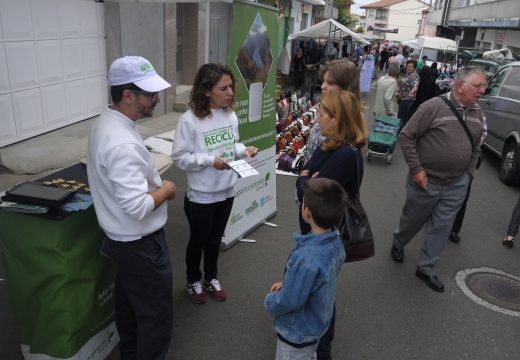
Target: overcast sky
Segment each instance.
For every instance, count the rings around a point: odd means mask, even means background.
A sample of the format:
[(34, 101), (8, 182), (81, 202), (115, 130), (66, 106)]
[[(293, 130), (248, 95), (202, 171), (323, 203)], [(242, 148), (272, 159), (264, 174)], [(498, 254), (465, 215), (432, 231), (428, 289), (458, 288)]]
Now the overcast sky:
[(354, 13), (360, 15), (364, 14), (364, 10), (359, 8), (359, 7), (369, 3), (372, 3), (377, 1), (379, 0), (354, 0), (355, 4), (356, 5), (352, 5), (351, 9), (352, 13)]

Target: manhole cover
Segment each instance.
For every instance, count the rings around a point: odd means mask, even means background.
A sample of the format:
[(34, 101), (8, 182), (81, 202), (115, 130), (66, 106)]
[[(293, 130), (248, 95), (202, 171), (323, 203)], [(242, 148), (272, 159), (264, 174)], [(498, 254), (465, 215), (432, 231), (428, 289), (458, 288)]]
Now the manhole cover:
[(516, 276), (497, 270), (488, 268), (480, 268), (476, 269), (469, 269), (458, 272), (456, 278), (457, 283), (466, 295), (476, 302), (492, 310), (506, 314), (520, 317), (520, 278)]

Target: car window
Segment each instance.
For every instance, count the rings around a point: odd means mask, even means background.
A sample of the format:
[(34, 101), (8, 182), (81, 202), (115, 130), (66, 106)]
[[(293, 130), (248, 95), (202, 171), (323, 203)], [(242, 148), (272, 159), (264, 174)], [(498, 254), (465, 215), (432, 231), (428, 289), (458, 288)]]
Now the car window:
[(509, 69), (510, 68), (505, 68), (501, 70), (490, 80), (486, 93), (492, 95), (497, 95), (499, 89)]
[(504, 81), (502, 86), (500, 89), (499, 96), (509, 98), (513, 98), (518, 100), (520, 97), (520, 67), (511, 67), (511, 70)]

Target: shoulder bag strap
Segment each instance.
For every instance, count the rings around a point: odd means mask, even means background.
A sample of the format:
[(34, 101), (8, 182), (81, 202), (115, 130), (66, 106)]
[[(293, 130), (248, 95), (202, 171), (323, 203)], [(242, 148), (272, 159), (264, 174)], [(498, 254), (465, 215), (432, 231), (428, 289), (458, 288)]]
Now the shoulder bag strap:
[(454, 114), (464, 129), (467, 135), (473, 149), (474, 145), (475, 145), (472, 134), (471, 133), (467, 125), (463, 119), (462, 116), (449, 99), (448, 100), (446, 96), (440, 96), (440, 97), (448, 106)]

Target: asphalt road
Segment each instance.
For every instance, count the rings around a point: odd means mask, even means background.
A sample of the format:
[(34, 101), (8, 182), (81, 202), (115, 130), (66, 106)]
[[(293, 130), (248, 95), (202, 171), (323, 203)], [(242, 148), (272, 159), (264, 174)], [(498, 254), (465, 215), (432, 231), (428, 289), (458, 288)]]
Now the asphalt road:
[[(393, 231), (397, 224), (404, 200), (407, 168), (398, 146), (391, 166), (381, 159), (375, 159), (366, 164), (362, 187), (362, 200), (370, 218), (376, 241), (376, 256), (363, 262), (347, 264), (343, 267), (337, 287), (336, 302), (337, 310), (336, 337), (333, 343), (333, 359), (461, 360), (520, 359), (520, 318), (491, 311), (468, 298), (455, 283), (455, 276), (460, 270), (483, 267), (491, 267), (520, 277), (520, 243), (512, 250), (506, 250), (500, 244), (514, 206), (520, 194), (519, 189), (503, 185), (498, 178), (498, 159), (484, 151), (482, 165), (476, 174), (459, 245), (448, 243), (438, 268), (438, 274), (446, 289), (444, 293), (436, 293), (414, 276), (420, 246), (424, 236), (422, 231), (406, 249), (404, 264), (394, 264), (389, 255)], [(264, 297), (273, 282), (281, 279), (286, 258), (293, 245), (292, 235), (298, 228), (296, 206), (293, 199), (295, 178), (277, 175), (277, 215), (270, 220), (279, 227), (262, 226), (249, 235), (257, 243), (239, 243), (220, 255), (220, 279), (230, 296), (223, 304), (209, 299), (203, 306), (191, 303), (184, 289), (184, 251), (188, 238), (188, 228), (180, 197), (171, 203), (166, 231), (174, 268), (174, 323), (171, 353), (167, 359), (199, 360), (242, 359), (261, 360), (274, 358), (276, 337), (272, 329), (272, 321), (263, 308)], [(6, 281), (0, 281), (0, 359), (21, 359), (14, 320), (7, 298)], [(163, 177), (176, 181), (180, 195), (185, 187), (184, 174), (172, 167)], [(5, 278), (5, 273), (0, 262), (0, 278)]]

